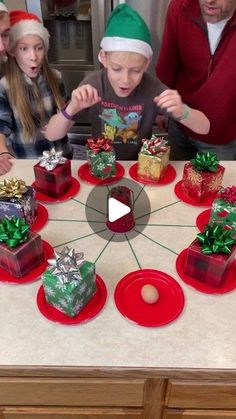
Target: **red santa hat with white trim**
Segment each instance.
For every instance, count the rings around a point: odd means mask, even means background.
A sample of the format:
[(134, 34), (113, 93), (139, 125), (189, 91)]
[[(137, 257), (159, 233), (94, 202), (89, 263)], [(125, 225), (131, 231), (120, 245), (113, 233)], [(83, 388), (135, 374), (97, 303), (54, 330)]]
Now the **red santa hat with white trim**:
[(29, 35), (36, 35), (40, 37), (43, 41), (45, 46), (46, 51), (48, 51), (49, 45), (49, 34), (47, 30), (43, 25), (40, 19), (35, 14), (26, 12), (22, 10), (13, 10), (9, 12), (10, 17), (10, 21), (11, 27), (9, 44), (11, 49), (15, 46), (16, 42), (23, 37)]

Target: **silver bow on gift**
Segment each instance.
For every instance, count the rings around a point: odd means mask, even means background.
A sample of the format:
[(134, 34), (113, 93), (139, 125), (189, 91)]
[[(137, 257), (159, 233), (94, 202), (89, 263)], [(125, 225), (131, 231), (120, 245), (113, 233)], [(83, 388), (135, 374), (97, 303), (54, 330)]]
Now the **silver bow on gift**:
[(82, 279), (80, 271), (80, 267), (85, 263), (84, 257), (84, 253), (80, 252), (81, 253), (76, 253), (74, 249), (68, 247), (66, 245), (60, 253), (55, 252), (55, 259), (48, 259), (49, 269), (51, 273), (57, 276), (62, 284), (68, 283), (72, 280), (76, 280), (80, 281)]
[(39, 158), (39, 165), (49, 171), (53, 170), (58, 164), (63, 164), (65, 163), (67, 159), (66, 158), (62, 156), (63, 151), (56, 151), (55, 148), (52, 148), (51, 150), (43, 152), (43, 156)]

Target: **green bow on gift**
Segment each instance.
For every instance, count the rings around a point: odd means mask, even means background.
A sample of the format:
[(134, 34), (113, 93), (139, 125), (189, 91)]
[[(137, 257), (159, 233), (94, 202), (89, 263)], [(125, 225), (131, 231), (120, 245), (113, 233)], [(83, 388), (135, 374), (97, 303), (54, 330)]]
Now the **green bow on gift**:
[(28, 239), (28, 233), (29, 227), (26, 223), (25, 219), (16, 217), (12, 217), (11, 219), (6, 219), (6, 218), (0, 221), (0, 242), (6, 243), (5, 244), (10, 247), (14, 248), (23, 243)]
[(196, 235), (201, 244), (201, 249), (203, 254), (222, 253), (226, 253), (226, 254), (231, 252), (231, 246), (236, 244), (236, 239), (232, 238), (232, 230), (225, 230), (223, 226), (218, 224), (219, 225), (212, 225), (208, 224), (210, 225), (206, 225), (204, 232)]
[(215, 153), (210, 152), (206, 152), (208, 153), (197, 153), (195, 158), (191, 160), (191, 164), (194, 166), (197, 171), (205, 171), (216, 172), (219, 164), (219, 160)]

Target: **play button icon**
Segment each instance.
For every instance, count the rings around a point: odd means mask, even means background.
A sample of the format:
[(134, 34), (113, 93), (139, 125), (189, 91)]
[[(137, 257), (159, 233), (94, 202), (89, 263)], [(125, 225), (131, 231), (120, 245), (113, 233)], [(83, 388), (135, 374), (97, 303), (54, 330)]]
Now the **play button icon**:
[(131, 209), (130, 207), (124, 204), (116, 199), (111, 197), (108, 201), (108, 220), (111, 222), (113, 222), (130, 213)]
[(115, 242), (120, 242), (130, 240), (140, 234), (145, 228), (148, 223), (151, 212), (151, 205), (147, 194), (145, 185), (140, 184), (130, 179), (124, 177), (117, 183), (113, 185), (98, 185), (91, 189), (85, 204), (86, 219), (92, 231), (105, 240)]

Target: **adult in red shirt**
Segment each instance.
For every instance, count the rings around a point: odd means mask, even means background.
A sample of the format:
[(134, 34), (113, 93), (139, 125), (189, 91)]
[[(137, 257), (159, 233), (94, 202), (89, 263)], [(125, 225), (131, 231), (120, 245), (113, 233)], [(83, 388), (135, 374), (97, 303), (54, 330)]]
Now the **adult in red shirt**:
[[(216, 153), (221, 160), (236, 160), (236, 57), (235, 53), (236, 39), (236, 0), (172, 0), (168, 8), (160, 53), (156, 66), (156, 74), (169, 88), (178, 90), (184, 103), (205, 113), (211, 122), (210, 132), (206, 135), (197, 135), (169, 117), (168, 130), (172, 147), (172, 159), (182, 159), (189, 160), (199, 151), (211, 151)], [(163, 121), (159, 121), (160, 126)]]

